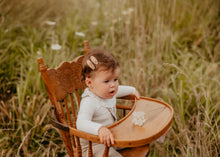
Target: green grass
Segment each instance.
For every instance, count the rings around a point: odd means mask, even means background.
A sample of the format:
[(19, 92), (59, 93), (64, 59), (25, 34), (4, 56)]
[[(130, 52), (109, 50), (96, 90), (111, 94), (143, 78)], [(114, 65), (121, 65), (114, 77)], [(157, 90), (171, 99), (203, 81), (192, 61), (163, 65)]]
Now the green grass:
[[(159, 99), (165, 101), (174, 108), (174, 118), (172, 127), (164, 144), (155, 143), (151, 145), (150, 156), (217, 156), (220, 152), (220, 127), (220, 73), (220, 2), (216, 0), (166, 0), (162, 1), (156, 0), (120, 0), (104, 1), (94, 0), (86, 1), (69, 0), (65, 1), (57, 0), (38, 1), (30, 0), (1, 0), (0, 5), (0, 113), (0, 156), (65, 156), (67, 152), (62, 141), (59, 131), (50, 125), (50, 103), (47, 98), (47, 94), (38, 69), (37, 58), (42, 56), (48, 65), (56, 68), (62, 60), (70, 60), (83, 53), (83, 41), (87, 39), (92, 47), (102, 47), (112, 52), (117, 58), (121, 64), (120, 84), (134, 85), (142, 95)], [(59, 50), (52, 50), (51, 45), (58, 43), (63, 47)], [(56, 25), (48, 25), (46, 21), (54, 21)], [(77, 36), (75, 32), (82, 32), (86, 36)]]

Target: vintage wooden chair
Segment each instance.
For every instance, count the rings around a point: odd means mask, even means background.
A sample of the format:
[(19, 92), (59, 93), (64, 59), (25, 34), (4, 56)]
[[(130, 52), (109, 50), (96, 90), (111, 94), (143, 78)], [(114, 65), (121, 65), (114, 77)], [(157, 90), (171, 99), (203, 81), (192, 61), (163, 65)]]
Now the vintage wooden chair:
[[(86, 133), (76, 129), (76, 122), (77, 114), (80, 104), (80, 95), (86, 86), (81, 81), (81, 66), (84, 55), (83, 55), (70, 62), (62, 62), (56, 69), (48, 69), (42, 58), (38, 58), (39, 68), (49, 96), (52, 106), (52, 117), (51, 121), (53, 126), (59, 129), (61, 133), (68, 153), (70, 157), (82, 157), (82, 152), (79, 138), (83, 138), (89, 141), (89, 147), (88, 156), (92, 157), (92, 142), (100, 143), (98, 136)], [(124, 157), (139, 157), (146, 156), (149, 151), (149, 144), (154, 141), (166, 132), (171, 125), (173, 117), (173, 109), (167, 104), (158, 100), (144, 97), (136, 101), (134, 96), (128, 96), (121, 99), (132, 100), (133, 106), (131, 107), (123, 105), (117, 105), (117, 108), (124, 110), (124, 115), (126, 110), (131, 110), (127, 115), (117, 122), (108, 127), (113, 133), (115, 140), (114, 146), (125, 148), (119, 151)], [(146, 113), (146, 123), (142, 126), (136, 126), (131, 122), (132, 118), (131, 114), (135, 111), (141, 111)], [(89, 45), (87, 41), (84, 41), (84, 47), (85, 53), (89, 53)], [(109, 148), (107, 146), (103, 152), (103, 156), (107, 157)]]

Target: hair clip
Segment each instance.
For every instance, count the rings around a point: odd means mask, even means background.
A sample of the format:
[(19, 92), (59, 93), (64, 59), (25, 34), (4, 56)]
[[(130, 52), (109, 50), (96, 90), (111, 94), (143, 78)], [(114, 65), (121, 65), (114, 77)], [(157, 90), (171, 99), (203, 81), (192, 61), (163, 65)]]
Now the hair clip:
[(98, 63), (97, 59), (93, 56), (91, 56), (90, 59), (93, 63), (97, 65)]
[(95, 70), (95, 67), (93, 63), (89, 60), (86, 61), (88, 66), (93, 70)]
[(96, 67), (94, 66), (98, 64), (98, 63), (97, 59), (93, 56), (92, 57), (91, 55), (90, 60), (89, 59), (86, 61), (88, 66), (93, 70), (95, 70)]

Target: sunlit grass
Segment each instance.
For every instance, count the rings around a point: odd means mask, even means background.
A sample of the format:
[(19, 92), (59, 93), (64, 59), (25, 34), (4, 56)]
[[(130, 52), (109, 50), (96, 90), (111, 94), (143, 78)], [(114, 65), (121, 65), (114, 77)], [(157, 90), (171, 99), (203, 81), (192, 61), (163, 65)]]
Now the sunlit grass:
[[(104, 1), (92, 0), (88, 1), (82, 0), (78, 1), (72, 0), (65, 1), (57, 0), (40, 1), (28, 0), (2, 0), (0, 4), (0, 85), (0, 156), (63, 156), (67, 153), (58, 130), (50, 125), (50, 103), (47, 99), (47, 94), (38, 69), (37, 58), (42, 56), (46, 64), (56, 68), (62, 60), (70, 60), (83, 53), (83, 41), (87, 39), (92, 47), (103, 47), (113, 53), (119, 61), (121, 68), (120, 83), (135, 86), (142, 95), (162, 100), (174, 107), (174, 119), (172, 128), (164, 144), (155, 143), (151, 145), (150, 156), (217, 156), (220, 152), (220, 129), (220, 97), (220, 64), (220, 14), (220, 2), (215, 0), (206, 0), (202, 1), (194, 0), (166, 0), (162, 1), (156, 0), (120, 0)], [(53, 44), (61, 45), (59, 49), (51, 49)]]

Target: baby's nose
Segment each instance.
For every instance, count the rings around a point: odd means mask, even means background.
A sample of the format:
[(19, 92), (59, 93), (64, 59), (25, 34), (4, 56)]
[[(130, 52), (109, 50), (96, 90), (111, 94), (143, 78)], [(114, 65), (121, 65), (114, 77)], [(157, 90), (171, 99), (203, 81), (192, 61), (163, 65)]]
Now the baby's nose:
[(113, 81), (110, 85), (110, 87), (114, 87), (115, 85), (115, 83)]

